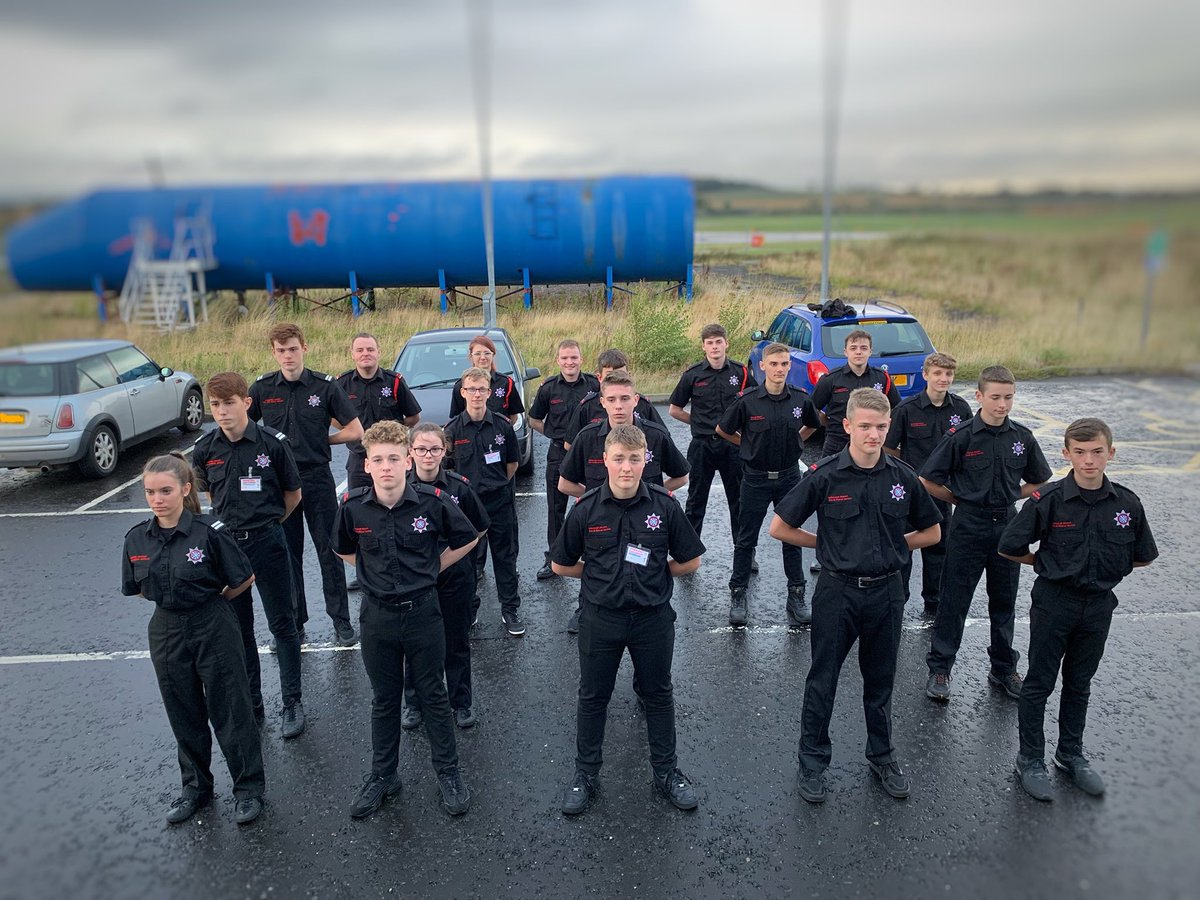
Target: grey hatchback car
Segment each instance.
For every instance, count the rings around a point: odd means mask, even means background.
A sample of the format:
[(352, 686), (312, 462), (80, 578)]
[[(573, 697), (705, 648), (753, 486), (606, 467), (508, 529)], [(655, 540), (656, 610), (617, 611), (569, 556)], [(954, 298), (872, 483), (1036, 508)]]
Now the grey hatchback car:
[(200, 387), (194, 376), (160, 366), (129, 341), (116, 340), (85, 340), (24, 345), (0, 349), (0, 468), (35, 468), (44, 471), (74, 463), (85, 478), (102, 478), (114, 472), (122, 450), (174, 428), (187, 432), (198, 431), (203, 422), (204, 406)]

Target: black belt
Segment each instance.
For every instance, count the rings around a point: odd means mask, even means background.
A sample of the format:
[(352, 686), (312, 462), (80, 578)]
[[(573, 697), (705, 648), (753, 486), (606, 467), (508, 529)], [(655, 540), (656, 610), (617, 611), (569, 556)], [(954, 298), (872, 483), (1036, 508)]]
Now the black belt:
[(866, 588), (880, 584), (894, 577), (899, 577), (900, 571), (895, 571), (877, 576), (859, 576), (846, 574), (823, 568), (821, 574), (830, 576), (846, 584), (860, 588)]
[(1005, 506), (990, 506), (967, 501), (960, 501), (957, 507), (970, 510), (980, 515), (989, 516), (995, 521), (1008, 516), (1014, 508), (1012, 504)]
[(383, 600), (364, 591), (362, 596), (378, 605), (387, 609), (407, 612), (422, 604), (431, 598), (437, 598), (436, 590), (431, 588), (427, 591), (408, 600), (398, 601)]
[(793, 474), (798, 474), (798, 466), (795, 464), (787, 468), (775, 471), (769, 470), (759, 470), (749, 466), (742, 466), (745, 473), (764, 477), (769, 480), (778, 480), (780, 477)]
[(235, 541), (246, 541), (257, 535), (276, 526), (270, 525), (266, 525), (254, 528), (241, 530), (228, 529), (227, 532)]

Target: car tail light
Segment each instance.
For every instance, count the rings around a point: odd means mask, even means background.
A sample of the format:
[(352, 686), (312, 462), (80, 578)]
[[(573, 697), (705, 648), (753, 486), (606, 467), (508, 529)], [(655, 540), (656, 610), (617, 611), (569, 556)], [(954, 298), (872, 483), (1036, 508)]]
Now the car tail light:
[(74, 427), (74, 422), (73, 409), (71, 403), (64, 403), (59, 410), (56, 427), (60, 429), (69, 429)]
[(828, 367), (822, 362), (818, 360), (810, 360), (807, 365), (807, 372), (809, 383), (815, 386), (821, 377), (828, 373)]

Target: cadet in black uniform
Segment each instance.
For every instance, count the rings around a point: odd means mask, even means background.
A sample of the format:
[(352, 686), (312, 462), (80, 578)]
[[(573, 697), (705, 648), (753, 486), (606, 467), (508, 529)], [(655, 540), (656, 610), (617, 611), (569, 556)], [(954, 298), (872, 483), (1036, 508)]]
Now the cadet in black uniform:
[[(1037, 575), (1032, 590), (1028, 671), (1018, 704), (1020, 747), (1015, 766), (1022, 787), (1036, 799), (1050, 801), (1055, 794), (1044, 764), (1044, 715), (1046, 702), (1062, 669), (1059, 738), (1053, 762), (1082, 790), (1097, 797), (1104, 792), (1104, 781), (1084, 756), (1083, 739), (1091, 682), (1102, 656), (1117, 600), (1113, 588), (1135, 568), (1150, 564), (1159, 554), (1140, 500), (1134, 492), (1109, 480), (1104, 472), (1114, 453), (1111, 429), (1100, 419), (1083, 417), (1066, 428), (1063, 454), (1073, 469), (1065, 478), (1037, 489), (1000, 536), (999, 552), (1018, 563), (1032, 564)], [(1030, 544), (1039, 543), (1037, 553), (1030, 553)]]
[[(401, 374), (379, 366), (380, 351), (378, 340), (372, 333), (358, 333), (352, 340), (351, 351), (355, 367), (337, 376), (336, 382), (346, 393), (357, 413), (360, 423), (364, 430), (377, 421), (395, 420), (411, 428), (417, 423), (421, 408)], [(348, 489), (371, 485), (371, 481), (364, 471), (365, 454), (359, 441), (347, 443), (348, 456), (346, 464)]]
[(122, 558), (122, 593), (127, 596), (141, 595), (156, 604), (148, 628), (149, 651), (169, 721), (177, 742), (183, 792), (171, 805), (166, 818), (170, 824), (182, 823), (213, 800), (210, 720), (227, 763), (234, 786), (236, 822), (249, 824), (261, 814), (265, 782), (260, 741), (253, 711), (240, 632), (230, 600), (247, 590), (255, 580), (249, 563), (217, 518), (201, 514), (190, 466), (181, 454), (153, 457), (143, 469), (144, 492), (154, 517), (130, 529), (125, 537)]
[(708, 324), (701, 329), (701, 338), (705, 359), (685, 370), (669, 399), (669, 412), (672, 417), (690, 426), (692, 438), (687, 452), (690, 474), (689, 489), (685, 507), (688, 518), (697, 534), (701, 534), (711, 485), (715, 475), (720, 473), (729, 511), (731, 536), (738, 536), (741, 474), (741, 462), (736, 448), (718, 436), (716, 430), (724, 415), (741, 392), (758, 384), (746, 365), (727, 358), (728, 343), (726, 329), (718, 324)]
[(490, 550), (503, 623), (510, 636), (521, 636), (526, 631), (519, 614), (521, 601), (516, 570), (516, 530), (515, 495), (512, 480), (518, 467), (520, 452), (513, 429), (505, 417), (495, 414), (487, 407), (488, 373), (479, 367), (464, 371), (461, 392), (465, 396), (466, 409), (452, 420), (445, 429), (451, 456), (447, 462), (472, 485), (486, 511), (490, 523), (486, 537)]
[(584, 602), (579, 635), (580, 677), (577, 710), (577, 755), (575, 776), (563, 794), (562, 811), (569, 816), (583, 812), (594, 794), (601, 764), (607, 709), (622, 656), (627, 649), (634, 668), (636, 689), (645, 705), (648, 740), (656, 790), (680, 810), (694, 809), (699, 804), (690, 780), (677, 768), (675, 714), (671, 677), (676, 615), (670, 604), (674, 577), (697, 571), (704, 547), (669, 491), (642, 479), (646, 448), (643, 431), (626, 423), (610, 430), (605, 442), (606, 483), (584, 494), (558, 534), (551, 561), (558, 575), (581, 578)]
[[(884, 451), (901, 459), (919, 472), (932, 451), (949, 429), (960, 425), (972, 417), (971, 409), (966, 400), (950, 391), (957, 366), (956, 359), (944, 353), (933, 353), (924, 360), (923, 371), (927, 387), (920, 393), (908, 398), (894, 409)], [(922, 595), (926, 614), (936, 612), (949, 530), (947, 526), (938, 543), (922, 549)], [(936, 497), (934, 501), (947, 524), (950, 517), (950, 506)], [(912, 566), (911, 556), (903, 574), (906, 599), (910, 596), (909, 584)]]
[[(719, 436), (739, 447), (742, 474), (733, 566), (729, 583), (731, 594), (730, 625), (745, 626), (748, 621), (747, 590), (759, 534), (769, 503), (776, 508), (800, 478), (798, 463), (807, 437), (819, 427), (819, 418), (807, 392), (786, 383), (792, 362), (788, 345), (773, 342), (763, 349), (760, 366), (765, 382), (744, 392), (725, 413), (716, 430)], [(807, 624), (812, 618), (805, 598), (806, 588), (801, 549), (786, 542), (781, 545), (787, 585), (786, 614), (793, 625)]]
[[(568, 450), (581, 429), (589, 424), (602, 421), (606, 416), (597, 387), (583, 396), (574, 416), (568, 418), (564, 440), (564, 449)], [(612, 347), (599, 354), (596, 376), (601, 384), (610, 372), (620, 369), (629, 374), (628, 357), (624, 352)], [(639, 396), (635, 405), (633, 413), (634, 424), (639, 424), (643, 421), (651, 421), (666, 428), (665, 423), (655, 407), (644, 397)]]
[[(873, 389), (856, 389), (850, 396), (843, 425), (850, 437), (848, 448), (811, 466), (778, 508), (770, 529), (771, 536), (800, 547), (814, 547), (822, 568), (814, 593), (811, 638), (812, 661), (805, 686), (800, 747), (800, 794), (807, 802), (820, 803), (827, 797), (823, 773), (832, 760), (829, 730), (840, 669), (856, 639), (859, 644), (859, 664), (863, 681), (863, 702), (867, 732), (866, 754), (870, 767), (890, 795), (899, 799), (909, 796), (910, 782), (896, 761), (891, 736), (891, 701), (904, 606), (901, 570), (911, 551), (939, 540), (941, 516), (911, 467), (882, 453), (890, 416), (889, 400)], [(801, 528), (813, 511), (817, 513), (818, 529), (815, 534)]]
[(997, 365), (981, 371), (975, 397), (981, 408), (971, 422), (951, 428), (920, 470), (921, 480), (933, 497), (954, 505), (939, 601), (927, 661), (929, 673), (925, 692), (932, 700), (949, 700), (951, 674), (976, 586), (985, 570), (991, 631), (989, 681), (1014, 699), (1020, 698), (1022, 679), (1016, 668), (1019, 655), (1012, 646), (1019, 565), (997, 554), (1000, 535), (1015, 513), (1014, 502), (1029, 495), (1053, 474), (1031, 430), (1009, 419), (1015, 393), (1015, 379), (1009, 369)]
[[(306, 369), (303, 361), (307, 347), (300, 327), (283, 322), (270, 328), (269, 341), (280, 370), (260, 376), (251, 387), (250, 420), (261, 421), (288, 437), (301, 477), (303, 497), (299, 511), (285, 521), (284, 530), (292, 560), (297, 626), (303, 635), (308, 616), (303, 574), (304, 526), (306, 522), (320, 565), (327, 613), (332, 620), (339, 645), (350, 646), (357, 640), (350, 618), (345, 573), (329, 546), (333, 519), (337, 506), (337, 495), (330, 468), (330, 445), (360, 440), (363, 431), (352, 403), (330, 375)], [(331, 424), (339, 430), (330, 435)]]
[(856, 329), (849, 332), (844, 341), (844, 350), (847, 364), (829, 372), (817, 381), (812, 396), (814, 406), (820, 411), (822, 423), (827, 425), (823, 450), (826, 455), (837, 453), (847, 445), (848, 439), (842, 424), (849, 396), (853, 390), (864, 387), (872, 388), (885, 394), (893, 408), (899, 405), (901, 397), (886, 370), (868, 364), (873, 345), (871, 335), (866, 330)]
[(461, 815), (469, 809), (470, 793), (460, 775), (451, 709), (444, 684), (445, 637), (436, 588), (438, 576), (468, 554), (478, 540), (474, 526), (441, 489), (406, 481), (410, 462), (408, 429), (392, 420), (374, 424), (363, 437), (373, 487), (353, 490), (337, 512), (333, 540), (335, 552), (355, 568), (362, 584), (363, 600), (360, 611), (362, 657), (372, 686), (372, 768), (350, 808), (352, 818), (366, 817), (401, 790), (398, 768), (405, 662), (410, 661), (444, 807), (452, 815)]
[[(473, 602), (476, 580), (472, 559), (464, 559), (438, 574), (437, 589), (445, 636), (445, 673), (449, 699), (458, 728), (470, 728), (478, 722), (474, 712), (471, 672), (470, 631), (474, 615)], [(409, 430), (413, 482), (439, 488), (467, 517), (482, 539), (489, 523), (486, 511), (465, 477), (442, 466), (446, 450), (446, 436), (441, 426), (431, 422), (423, 422)], [(420, 701), (416, 692), (410, 661), (405, 659), (405, 706), (402, 725), (407, 731), (418, 727), (422, 720)]]
[[(495, 367), (496, 346), (492, 340), (484, 335), (478, 335), (469, 344), (469, 357), (470, 365), (485, 370), (489, 375), (489, 391), (487, 397), (487, 409), (506, 417), (510, 423), (515, 423), (517, 416), (525, 411), (524, 403), (513, 378), (498, 372)], [(463, 382), (461, 376), (454, 384), (451, 391), (450, 417), (452, 419), (466, 410), (466, 404), (461, 391)]]
[[(201, 435), (191, 454), (199, 488), (209, 493), (212, 510), (225, 524), (224, 532), (236, 542), (251, 564), (269, 627), (276, 643), (283, 705), (281, 736), (294, 739), (305, 729), (305, 714), (301, 699), (301, 644), (295, 621), (290, 559), (281, 523), (294, 511), (302, 499), (300, 478), (287, 441), (280, 432), (256, 426), (248, 417), (249, 398), (246, 380), (236, 372), (215, 374), (207, 383), (209, 405), (218, 428)], [(257, 717), (263, 714), (260, 668), (251, 592), (247, 591), (232, 601), (239, 620), (252, 699)]]
[(598, 391), (599, 383), (595, 376), (581, 372), (581, 357), (579, 343), (571, 338), (559, 342), (556, 351), (556, 359), (560, 373), (543, 381), (529, 410), (530, 426), (549, 439), (550, 446), (547, 452), (545, 478), (547, 502), (547, 548), (543, 567), (537, 573), (537, 580), (547, 580), (554, 577), (549, 558), (551, 549), (566, 512), (569, 497), (558, 490), (559, 469), (565, 453), (564, 441), (567, 431), (568, 422), (575, 414), (583, 397), (593, 391)]

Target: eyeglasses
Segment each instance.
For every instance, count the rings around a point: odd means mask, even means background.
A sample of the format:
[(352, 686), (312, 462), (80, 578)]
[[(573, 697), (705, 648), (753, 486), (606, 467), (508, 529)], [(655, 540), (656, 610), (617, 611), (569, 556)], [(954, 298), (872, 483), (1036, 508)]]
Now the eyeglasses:
[(435, 456), (443, 454), (446, 450), (442, 447), (412, 447), (411, 450), (413, 454), (423, 456)]
[(491, 389), (488, 387), (464, 387), (463, 389), (466, 393), (473, 394), (483, 394), (487, 393)]

